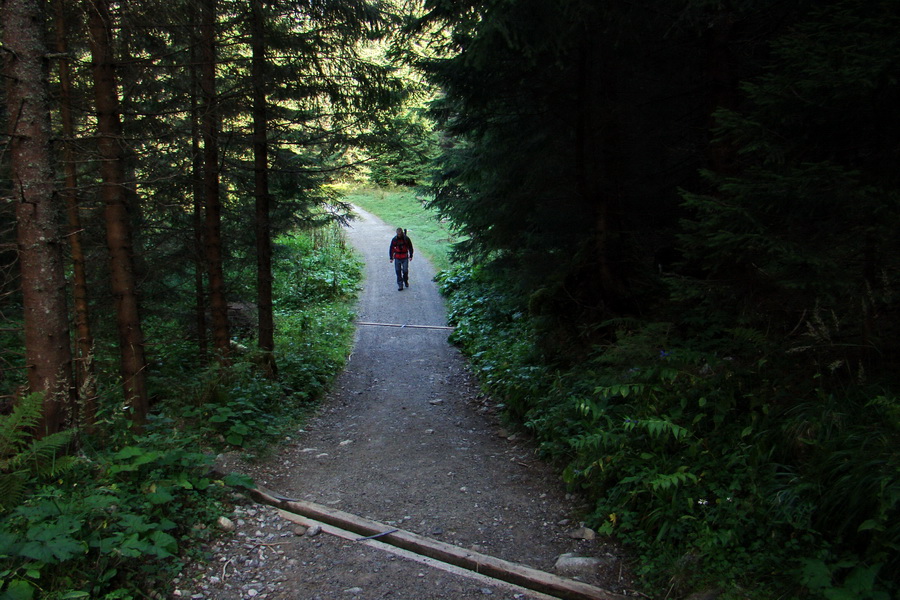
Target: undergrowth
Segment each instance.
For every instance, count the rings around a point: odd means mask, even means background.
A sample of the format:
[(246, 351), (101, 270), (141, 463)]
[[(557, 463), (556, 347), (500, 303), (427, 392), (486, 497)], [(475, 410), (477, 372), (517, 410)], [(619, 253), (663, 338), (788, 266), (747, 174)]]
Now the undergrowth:
[(463, 347), (488, 390), (507, 405), (507, 417), (532, 431), (546, 456), (558, 462), (567, 485), (585, 495), (594, 508), (585, 520), (603, 534), (614, 536), (635, 553), (634, 567), (648, 592), (675, 598), (699, 589), (722, 589), (722, 598), (803, 598), (887, 600), (900, 592), (900, 403), (888, 390), (801, 363), (760, 332), (739, 329), (710, 331), (685, 336), (684, 325), (630, 320), (605, 325), (615, 332), (613, 340), (574, 364), (552, 367), (551, 357), (540, 355), (537, 331), (524, 302), (511, 297), (476, 269), (459, 268), (442, 274), (443, 289), (449, 296), (455, 341)]
[[(115, 389), (102, 385), (98, 428), (92, 433), (80, 431), (34, 441), (27, 435), (29, 420), (39, 413), (40, 397), (20, 402), (12, 414), (0, 417), (4, 438), (0, 448), (0, 600), (69, 599), (85, 598), (111, 600), (167, 597), (168, 583), (188, 560), (201, 559), (202, 542), (221, 534), (214, 525), (218, 516), (229, 512), (235, 487), (253, 484), (241, 475), (215, 476), (211, 467), (215, 454), (234, 450), (252, 456), (265, 453), (302, 421), (340, 370), (352, 340), (352, 304), (359, 284), (360, 265), (345, 246), (338, 229), (289, 235), (278, 240), (280, 259), (276, 264), (275, 291), (277, 380), (264, 377), (261, 358), (248, 337), (234, 339), (236, 351), (230, 366), (200, 366), (194, 343), (169, 334), (184, 326), (177, 321), (148, 320), (148, 338), (169, 340), (152, 348), (153, 369), (148, 384), (157, 402), (142, 433), (132, 429)], [(62, 452), (77, 440), (78, 453)]]

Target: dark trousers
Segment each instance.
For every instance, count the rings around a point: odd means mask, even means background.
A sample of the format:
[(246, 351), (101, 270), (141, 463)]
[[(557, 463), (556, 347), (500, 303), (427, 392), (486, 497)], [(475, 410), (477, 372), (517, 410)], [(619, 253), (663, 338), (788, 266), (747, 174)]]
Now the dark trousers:
[(395, 257), (394, 262), (395, 271), (397, 276), (397, 281), (398, 287), (402, 287), (405, 283), (408, 284), (408, 280), (409, 258), (397, 259)]

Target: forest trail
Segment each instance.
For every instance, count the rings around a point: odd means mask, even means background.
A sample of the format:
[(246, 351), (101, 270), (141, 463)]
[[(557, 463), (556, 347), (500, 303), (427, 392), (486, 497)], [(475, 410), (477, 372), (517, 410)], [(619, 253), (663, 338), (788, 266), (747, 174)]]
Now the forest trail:
[[(569, 536), (576, 527), (574, 498), (566, 494), (553, 470), (538, 460), (531, 442), (506, 435), (498, 424), (496, 406), (479, 394), (461, 354), (449, 343), (444, 302), (433, 282), (433, 269), (425, 258), (417, 255), (410, 264), (410, 287), (399, 293), (387, 248), (395, 229), (362, 210), (347, 229), (348, 239), (365, 259), (365, 277), (357, 314), (358, 327), (352, 355), (318, 414), (264, 463), (245, 464), (231, 456), (221, 467), (250, 474), (260, 486), (287, 497), (311, 502), (450, 544), (551, 573), (560, 554), (571, 553), (599, 558), (601, 566), (583, 580), (607, 589), (620, 590), (629, 587), (622, 560), (613, 547)], [(546, 597), (478, 576), (453, 572), (325, 533), (305, 536), (270, 507), (246, 503), (229, 516), (237, 525), (236, 535), (213, 546), (211, 562), (198, 575), (185, 574), (175, 597), (228, 600), (249, 598), (305, 600), (355, 599), (450, 600), (537, 598)]]

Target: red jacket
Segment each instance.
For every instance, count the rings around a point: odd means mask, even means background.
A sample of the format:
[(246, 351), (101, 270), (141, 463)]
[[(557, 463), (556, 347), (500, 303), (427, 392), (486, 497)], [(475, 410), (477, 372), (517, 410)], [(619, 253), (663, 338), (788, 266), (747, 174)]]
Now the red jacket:
[(390, 241), (389, 252), (389, 257), (391, 260), (396, 259), (404, 259), (413, 257), (414, 249), (411, 240), (405, 236), (396, 236)]

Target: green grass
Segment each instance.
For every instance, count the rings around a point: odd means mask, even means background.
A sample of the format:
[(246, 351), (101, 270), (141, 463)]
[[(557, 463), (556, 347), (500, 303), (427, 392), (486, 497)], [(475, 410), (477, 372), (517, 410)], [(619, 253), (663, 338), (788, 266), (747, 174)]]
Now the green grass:
[(377, 216), (393, 227), (401, 227), (406, 228), (415, 246), (416, 251), (427, 257), (438, 272), (450, 268), (449, 252), (452, 245), (457, 239), (455, 234), (446, 223), (441, 222), (435, 210), (426, 209), (423, 205), (423, 197), (417, 194), (415, 190), (407, 188), (348, 187), (339, 190), (347, 201)]

